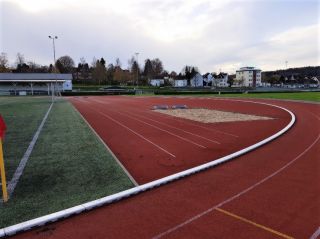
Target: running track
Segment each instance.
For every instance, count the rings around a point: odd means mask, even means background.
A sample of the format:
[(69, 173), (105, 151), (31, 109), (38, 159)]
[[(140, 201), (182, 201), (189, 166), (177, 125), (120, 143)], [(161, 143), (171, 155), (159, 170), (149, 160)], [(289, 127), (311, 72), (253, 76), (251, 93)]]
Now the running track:
[(319, 176), (320, 134), (320, 105), (293, 102), (271, 101), (266, 102), (289, 108), (296, 116), (297, 121), (293, 128), (283, 136), (264, 146), (235, 160), (211, 169), (174, 182), (155, 189), (104, 207), (81, 214), (68, 219), (17, 235), (16, 238), (183, 238), (316, 238), (319, 231), (320, 222), (319, 193)]

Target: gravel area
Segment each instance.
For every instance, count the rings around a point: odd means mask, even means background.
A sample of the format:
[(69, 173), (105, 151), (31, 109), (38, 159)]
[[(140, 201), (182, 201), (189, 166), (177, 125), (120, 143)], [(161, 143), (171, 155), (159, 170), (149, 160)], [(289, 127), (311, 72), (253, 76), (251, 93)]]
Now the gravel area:
[(166, 110), (153, 110), (155, 111), (164, 114), (170, 115), (176, 117), (183, 118), (187, 119), (204, 123), (213, 123), (226, 122), (241, 121), (264, 120), (269, 120), (273, 119), (273, 118), (262, 116), (238, 113), (222, 111), (206, 109), (170, 109)]

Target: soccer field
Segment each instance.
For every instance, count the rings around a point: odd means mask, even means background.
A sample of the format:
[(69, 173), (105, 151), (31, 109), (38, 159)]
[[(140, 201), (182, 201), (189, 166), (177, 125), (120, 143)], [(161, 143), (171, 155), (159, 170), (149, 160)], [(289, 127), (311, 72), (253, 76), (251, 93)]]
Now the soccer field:
[[(104, 146), (87, 125), (79, 114), (68, 101), (61, 99), (54, 104), (41, 132), (20, 179), (12, 196), (6, 204), (0, 203), (0, 228), (60, 210), (91, 200), (118, 192), (134, 186)], [(39, 98), (33, 97), (0, 97), (0, 112), (3, 116), (8, 127), (4, 143), (4, 155), (8, 183), (10, 181), (23, 156), (49, 107), (51, 103), (51, 98), (43, 97)]]

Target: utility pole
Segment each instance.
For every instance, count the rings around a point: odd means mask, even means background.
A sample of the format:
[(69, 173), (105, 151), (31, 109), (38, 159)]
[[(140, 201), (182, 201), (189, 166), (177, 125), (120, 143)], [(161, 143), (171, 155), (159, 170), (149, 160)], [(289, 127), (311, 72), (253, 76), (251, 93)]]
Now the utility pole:
[(285, 63), (286, 67), (287, 70), (288, 61), (286, 59)]
[(57, 74), (55, 65), (56, 61), (55, 50), (55, 40), (59, 38), (56, 36), (49, 36), (51, 35), (47, 36), (50, 38), (48, 39), (52, 39), (53, 47), (53, 57), (54, 61), (53, 64), (55, 76), (55, 87), (53, 88), (54, 90), (52, 90), (52, 103), (54, 100), (55, 88), (57, 87)]

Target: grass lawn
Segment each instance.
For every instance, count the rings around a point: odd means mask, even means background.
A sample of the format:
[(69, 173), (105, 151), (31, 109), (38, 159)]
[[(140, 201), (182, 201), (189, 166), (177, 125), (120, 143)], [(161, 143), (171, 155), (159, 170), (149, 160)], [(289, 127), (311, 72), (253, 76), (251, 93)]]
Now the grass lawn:
[[(164, 95), (179, 96), (186, 96), (205, 97), (229, 97), (250, 98), (266, 98), (277, 99), (298, 100), (307, 101), (320, 102), (320, 92), (297, 92), (289, 93), (291, 92), (285, 93), (278, 93), (274, 92), (276, 93), (246, 93), (220, 94), (222, 95), (214, 94), (199, 94), (195, 93), (191, 94), (185, 93), (187, 94), (166, 94)], [(159, 94), (155, 96), (161, 96), (161, 94)], [(132, 97), (138, 96), (140, 95), (135, 95)], [(145, 93), (143, 96), (147, 96)]]
[[(68, 101), (60, 100), (55, 103), (44, 126), (22, 176), (11, 199), (5, 204), (0, 204), (0, 228), (70, 207), (82, 203), (119, 192), (134, 186), (103, 145), (82, 119), (79, 114)], [(0, 112), (4, 117), (7, 123), (8, 129), (4, 144), (5, 160), (9, 181), (21, 158), (50, 104), (50, 99), (46, 98), (18, 97), (0, 97)]]
[(225, 97), (233, 97), (252, 98), (266, 98), (279, 99), (298, 100), (309, 101), (320, 102), (320, 92), (299, 92), (295, 93), (259, 93), (239, 94), (223, 94), (218, 96)]

